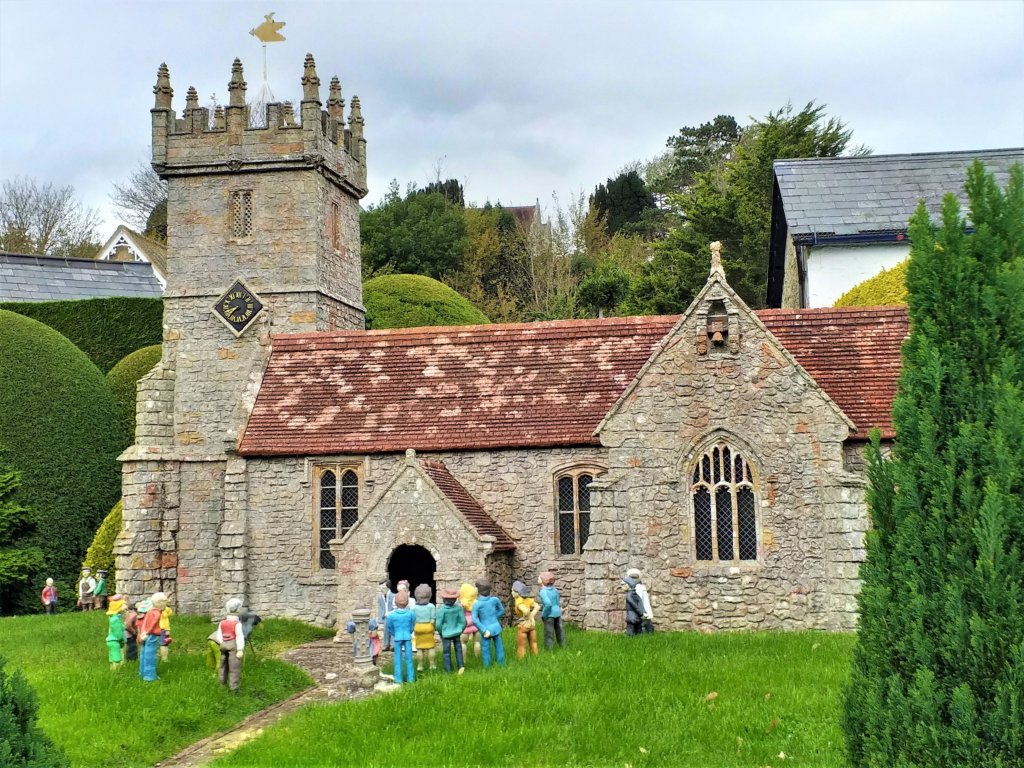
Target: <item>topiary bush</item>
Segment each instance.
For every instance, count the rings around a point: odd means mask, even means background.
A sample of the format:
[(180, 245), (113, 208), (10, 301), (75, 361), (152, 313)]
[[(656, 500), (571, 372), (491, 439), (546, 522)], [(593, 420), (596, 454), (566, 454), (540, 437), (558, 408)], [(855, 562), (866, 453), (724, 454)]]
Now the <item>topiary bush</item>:
[(151, 370), (161, 359), (162, 346), (158, 343), (135, 351), (125, 357), (107, 373), (107, 378), (120, 408), (124, 437), (124, 442), (126, 446), (134, 443), (136, 411), (137, 381)]
[[(19, 472), (21, 484), (12, 497), (15, 502), (34, 511), (39, 526), (25, 537), (24, 546), (39, 546), (44, 553), (45, 576), (73, 583), (83, 556), (97, 526), (120, 496), (120, 469), (116, 458), (124, 445), (117, 403), (105, 377), (76, 346), (56, 331), (35, 320), (0, 309), (0, 444), (5, 449), (0, 456), (0, 472)], [(25, 585), (1, 611), (39, 610), (36, 585)]]
[(420, 275), (394, 274), (374, 278), (363, 284), (363, 299), (366, 310), (366, 325), (368, 329), (404, 328), (410, 327), (485, 324), (491, 321), (465, 298), (451, 288), (431, 278)]
[(43, 302), (9, 302), (0, 304), (0, 308), (33, 318), (57, 330), (77, 346), (105, 373), (131, 352), (162, 341), (162, 300), (157, 298), (114, 297), (78, 300)]
[(883, 269), (879, 274), (860, 283), (842, 295), (835, 303), (834, 307), (852, 307), (898, 305), (905, 306), (907, 302), (907, 290), (906, 283), (908, 260), (904, 261), (888, 270)]
[(6, 660), (0, 655), (0, 766), (32, 768), (68, 768), (70, 764), (66, 756), (43, 732), (37, 725), (38, 703), (35, 693), (22, 674), (17, 670), (9, 677), (6, 672)]
[(104, 519), (97, 531), (87, 551), (83, 566), (91, 568), (94, 573), (101, 569), (107, 571), (108, 594), (113, 594), (116, 590), (116, 572), (114, 550), (115, 541), (123, 526), (123, 503), (119, 500)]

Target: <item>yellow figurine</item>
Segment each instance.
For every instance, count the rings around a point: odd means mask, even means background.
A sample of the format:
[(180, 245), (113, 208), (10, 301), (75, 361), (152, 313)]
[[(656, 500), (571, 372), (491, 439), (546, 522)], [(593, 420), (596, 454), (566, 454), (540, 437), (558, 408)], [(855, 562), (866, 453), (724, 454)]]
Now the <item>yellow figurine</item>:
[(173, 609), (169, 606), (165, 606), (161, 613), (159, 624), (160, 632), (160, 643), (159, 648), (161, 661), (167, 662), (169, 655), (169, 646), (171, 642), (170, 624), (170, 620), (173, 615)]
[(465, 611), (466, 625), (463, 635), (464, 656), (468, 656), (470, 643), (474, 645), (474, 653), (479, 658), (481, 654), (481, 644), (479, 632), (472, 619), (472, 608), (478, 596), (478, 590), (474, 585), (467, 583), (462, 583), (459, 590), (459, 601)]
[(514, 581), (512, 588), (514, 599), (515, 620), (518, 632), (517, 643), (518, 641), (517, 654), (518, 658), (524, 658), (526, 651), (526, 644), (529, 643), (532, 654), (538, 654), (538, 648), (536, 636), (536, 618), (540, 609), (539, 605), (529, 594), (529, 589), (522, 581)]

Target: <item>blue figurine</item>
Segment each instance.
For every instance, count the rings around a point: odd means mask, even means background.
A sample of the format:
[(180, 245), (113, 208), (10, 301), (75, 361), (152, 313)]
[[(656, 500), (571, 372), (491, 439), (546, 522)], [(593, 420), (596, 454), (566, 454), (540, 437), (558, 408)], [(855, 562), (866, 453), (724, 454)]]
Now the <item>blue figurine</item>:
[(491, 595), (491, 583), (485, 579), (475, 583), (479, 594), (471, 613), (473, 622), (482, 636), (482, 660), (485, 668), (490, 666), (491, 661), (492, 643), (497, 664), (505, 665), (505, 657), (501, 633), (502, 629), (500, 621), (505, 612), (502, 602), (495, 596)]
[[(388, 614), (385, 624), (386, 630), (394, 645), (395, 652), (394, 659), (394, 679), (396, 684), (401, 684), (406, 681), (415, 682), (415, 670), (412, 649), (412, 639), (415, 622), (415, 613), (408, 608), (408, 593), (400, 590), (395, 599), (396, 608)], [(406, 673), (403, 677), (403, 663)]]

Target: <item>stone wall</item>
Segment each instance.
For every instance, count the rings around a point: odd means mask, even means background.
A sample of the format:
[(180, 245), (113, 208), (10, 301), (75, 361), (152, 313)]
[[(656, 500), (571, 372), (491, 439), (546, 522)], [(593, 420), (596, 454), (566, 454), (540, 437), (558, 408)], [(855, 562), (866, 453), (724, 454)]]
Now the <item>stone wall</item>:
[[(657, 626), (676, 629), (849, 628), (852, 624), (852, 597), (857, 591), (856, 564), (863, 557), (862, 540), (866, 522), (860, 478), (844, 471), (844, 444), (849, 425), (822, 392), (723, 283), (713, 280), (699, 303), (665, 343), (599, 433), (608, 450), (609, 475), (595, 488), (593, 532), (585, 554), (587, 626), (615, 629), (623, 627), (623, 599), (617, 583), (628, 566), (640, 567), (651, 591)], [(758, 554), (757, 561), (713, 563), (696, 560), (689, 480), (695, 460), (720, 439), (739, 451), (752, 466), (757, 501)], [(722, 301), (728, 312), (725, 338), (720, 346), (709, 341), (708, 306), (714, 300)]]

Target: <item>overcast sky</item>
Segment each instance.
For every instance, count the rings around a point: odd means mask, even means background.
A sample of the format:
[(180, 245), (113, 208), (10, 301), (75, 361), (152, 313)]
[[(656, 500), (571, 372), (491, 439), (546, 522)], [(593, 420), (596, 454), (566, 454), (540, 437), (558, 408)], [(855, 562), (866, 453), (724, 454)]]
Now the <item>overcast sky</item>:
[(340, 76), (345, 97), (360, 96), (366, 118), (371, 203), (384, 192), (391, 178), (424, 183), (438, 167), (464, 182), (468, 200), (523, 204), (591, 189), (630, 161), (655, 157), (680, 126), (700, 124), (723, 112), (745, 121), (786, 104), (819, 100), (854, 129), (854, 139), (880, 154), (1024, 146), (1024, 2), (719, 2), (424, 0), (406, 3), (371, 0), (356, 2), (115, 2), (71, 0), (0, 0), (0, 178), (22, 175), (73, 186), (88, 204), (102, 209), (105, 236), (119, 223), (107, 197), (113, 181), (124, 180), (138, 161), (149, 157), (152, 88), (159, 63), (168, 63), (178, 111), (191, 84), (205, 105), (213, 94), (225, 104), (232, 58), (241, 57), (251, 95), (261, 86), (262, 46), (248, 32), (273, 10), (287, 40), (268, 47), (269, 83), (278, 100), (300, 100), (303, 55), (313, 52), (324, 92), (332, 74)]

